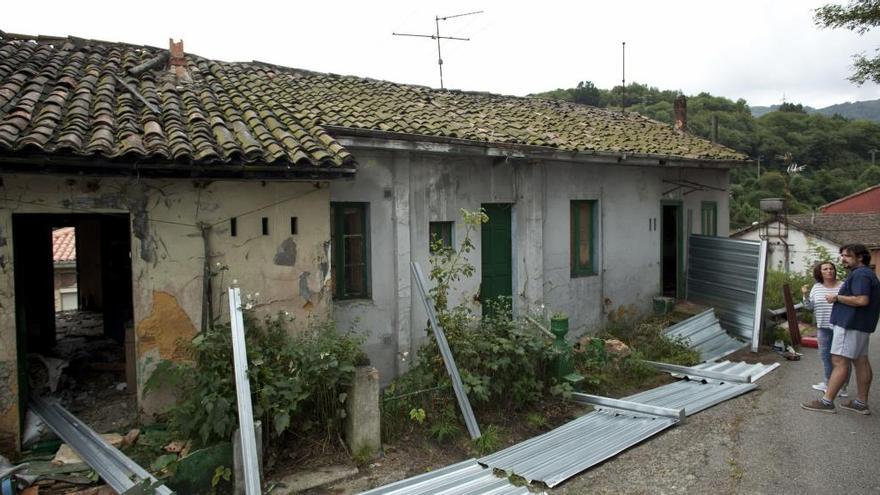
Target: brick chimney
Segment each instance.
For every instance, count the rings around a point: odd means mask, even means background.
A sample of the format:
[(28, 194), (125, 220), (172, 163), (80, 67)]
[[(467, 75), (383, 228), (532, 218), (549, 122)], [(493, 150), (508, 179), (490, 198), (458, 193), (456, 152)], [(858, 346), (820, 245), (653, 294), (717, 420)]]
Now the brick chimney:
[(686, 98), (682, 93), (675, 98), (673, 107), (674, 117), (674, 129), (679, 132), (683, 133), (687, 132), (687, 109)]
[(169, 38), (169, 53), (169, 71), (175, 75), (179, 83), (188, 83), (192, 81), (191, 77), (187, 68), (185, 55), (183, 47), (183, 40), (176, 42), (171, 38)]

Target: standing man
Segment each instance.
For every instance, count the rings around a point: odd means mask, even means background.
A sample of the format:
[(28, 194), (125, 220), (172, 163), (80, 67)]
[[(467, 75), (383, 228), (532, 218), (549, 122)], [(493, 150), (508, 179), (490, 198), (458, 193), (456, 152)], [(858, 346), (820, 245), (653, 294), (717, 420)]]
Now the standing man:
[(870, 261), (870, 253), (863, 244), (848, 244), (840, 248), (841, 262), (850, 273), (842, 285), (837, 295), (827, 295), (827, 301), (833, 304), (830, 320), (833, 330), (833, 337), (830, 351), (833, 368), (824, 397), (802, 403), (803, 409), (831, 413), (835, 413), (834, 399), (846, 380), (849, 365), (851, 362), (855, 370), (858, 393), (857, 399), (841, 402), (841, 407), (864, 415), (871, 414), (868, 405), (868, 394), (872, 379), (872, 370), (868, 357), (868, 346), (870, 334), (874, 332), (880, 317), (880, 281), (868, 265)]

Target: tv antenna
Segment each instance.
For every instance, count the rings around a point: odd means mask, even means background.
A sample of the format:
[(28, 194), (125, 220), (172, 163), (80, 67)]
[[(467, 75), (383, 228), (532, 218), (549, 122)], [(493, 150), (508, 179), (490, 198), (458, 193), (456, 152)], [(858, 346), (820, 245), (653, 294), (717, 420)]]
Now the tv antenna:
[(441, 40), (470, 41), (470, 38), (465, 38), (446, 36), (440, 36), (439, 22), (455, 18), (484, 13), (481, 11), (475, 11), (466, 13), (459, 14), (441, 17), (435, 15), (435, 34), (430, 35), (392, 32), (392, 35), (397, 36), (419, 37), (432, 39), (437, 41), (438, 59), (438, 63), (440, 78), (440, 88), (444, 90), (443, 73), (442, 67), (443, 61), (441, 51)]

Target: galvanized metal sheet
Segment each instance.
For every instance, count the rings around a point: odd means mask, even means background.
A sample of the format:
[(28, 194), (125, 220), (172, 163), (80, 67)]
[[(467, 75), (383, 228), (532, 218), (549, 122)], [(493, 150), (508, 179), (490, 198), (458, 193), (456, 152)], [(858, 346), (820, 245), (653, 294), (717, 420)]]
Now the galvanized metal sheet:
[(623, 398), (627, 400), (671, 408), (684, 408), (687, 416), (691, 415), (730, 399), (755, 389), (757, 385), (753, 383), (725, 383), (714, 381), (707, 382), (688, 380), (683, 380)]
[(676, 424), (678, 420), (671, 418), (616, 413), (609, 411), (594, 411), (556, 429), (480, 459), (481, 464), (523, 477), (529, 482), (541, 481), (552, 488), (579, 473)]
[(460, 463), (421, 475), (403, 480), (361, 493), (360, 495), (530, 495), (529, 490), (525, 487), (512, 485), (507, 478), (495, 476), (492, 469), (488, 469), (482, 466), (474, 459), (469, 459)]
[(751, 241), (708, 236), (690, 235), (689, 240), (687, 271), (687, 285), (686, 296), (688, 300), (715, 308), (722, 327), (731, 334), (751, 342), (754, 351), (759, 341), (767, 246), (766, 241)]
[(245, 494), (250, 495), (259, 495), (261, 491), (260, 473), (259, 469), (251, 398), (243, 318), (240, 295), (240, 289), (236, 287), (229, 287), (228, 292), (232, 348), (238, 412), (244, 482)]
[[(59, 404), (50, 402), (39, 397), (30, 397), (29, 406), (61, 439), (73, 448), (76, 452), (98, 475), (102, 479), (119, 494), (129, 494), (144, 493), (143, 485), (155, 486), (160, 482), (140, 466), (106, 441), (96, 432)], [(173, 495), (173, 491), (164, 485), (152, 488), (157, 495)]]
[(723, 357), (744, 347), (749, 344), (729, 335), (722, 327), (712, 308), (671, 326), (664, 330), (665, 334), (669, 337), (677, 338), (685, 340), (689, 347), (699, 352), (702, 361), (710, 361)]
[(450, 377), (459, 406), (471, 439), (479, 438), (481, 433), (465, 390), (451, 350), (449, 346), (443, 330), (440, 325), (434, 309), (434, 303), (427, 290), (427, 281), (418, 263), (411, 261), (411, 270), (426, 310), (432, 330), (439, 347), (445, 366)]
[(713, 362), (703, 363), (693, 366), (693, 368), (715, 372), (723, 373), (729, 375), (750, 376), (752, 383), (780, 366), (780, 363), (773, 363), (769, 364), (723, 361)]

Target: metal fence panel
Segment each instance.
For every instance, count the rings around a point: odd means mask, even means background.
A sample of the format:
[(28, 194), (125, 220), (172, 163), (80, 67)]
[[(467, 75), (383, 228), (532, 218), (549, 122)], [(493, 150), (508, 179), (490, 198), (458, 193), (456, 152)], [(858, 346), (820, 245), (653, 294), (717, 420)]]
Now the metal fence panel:
[(403, 480), (361, 493), (361, 495), (530, 495), (529, 490), (525, 487), (512, 485), (507, 478), (495, 476), (492, 469), (483, 468), (474, 458), (421, 475)]
[(763, 294), (766, 265), (767, 241), (751, 241), (708, 236), (690, 235), (689, 240), (686, 296), (688, 300), (714, 308), (723, 328), (734, 335), (751, 342), (752, 350), (756, 351), (760, 338), (760, 330)]
[(748, 344), (727, 334), (721, 326), (712, 308), (708, 310), (669, 327), (664, 331), (667, 336), (686, 340), (689, 346), (700, 353), (701, 360), (706, 361), (715, 360), (740, 349)]
[(523, 477), (528, 481), (542, 481), (551, 488), (579, 473), (676, 424), (678, 420), (674, 418), (619, 414), (609, 411), (594, 411), (556, 429), (480, 459), (481, 464)]
[(700, 381), (682, 380), (624, 398), (627, 400), (672, 408), (684, 408), (687, 416), (691, 415), (730, 399), (755, 389), (757, 385), (753, 383), (724, 383), (714, 382), (704, 383)]

